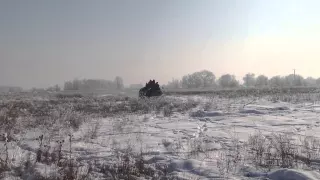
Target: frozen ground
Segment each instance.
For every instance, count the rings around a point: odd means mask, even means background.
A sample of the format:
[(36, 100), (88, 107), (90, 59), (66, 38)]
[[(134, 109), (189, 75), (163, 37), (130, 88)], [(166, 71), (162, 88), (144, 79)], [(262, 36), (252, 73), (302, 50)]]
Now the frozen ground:
[[(83, 121), (78, 129), (74, 130), (69, 129), (59, 123), (59, 120), (36, 127), (29, 127), (14, 133), (13, 140), (5, 144), (5, 138), (1, 138), (1, 164), (7, 162), (9, 167), (2, 171), (1, 178), (13, 179), (17, 178), (24, 179), (40, 177), (49, 179), (54, 176), (62, 176), (61, 167), (70, 166), (57, 163), (52, 157), (53, 152), (59, 152), (64, 156), (60, 160), (71, 164), (71, 160), (75, 161), (79, 170), (76, 174), (85, 174), (87, 179), (112, 179), (112, 164), (116, 164), (118, 168), (126, 162), (128, 171), (129, 166), (140, 166), (135, 164), (139, 158), (143, 159), (144, 172), (134, 173), (128, 173), (127, 179), (148, 179), (148, 177), (173, 179), (252, 179), (291, 180), (320, 179), (318, 163), (320, 159), (318, 155), (320, 134), (320, 106), (315, 99), (298, 102), (287, 102), (279, 101), (269, 97), (249, 98), (222, 98), (192, 95), (194, 96), (168, 96), (160, 101), (170, 102), (160, 109), (153, 107), (161, 100), (154, 100), (147, 104), (150, 109), (146, 112), (134, 112), (114, 114), (107, 116), (91, 116)], [(191, 102), (197, 104), (184, 110), (177, 110), (177, 103), (187, 104)], [(261, 155), (258, 154), (258, 145), (262, 146)], [(40, 148), (42, 155), (36, 163)], [(33, 121), (33, 116), (28, 116), (28, 121)], [(76, 179), (75, 176), (68, 175), (69, 179)], [(26, 168), (25, 162), (32, 162)], [(25, 170), (17, 170), (21, 165)], [(43, 134), (43, 141), (38, 139)], [(122, 103), (127, 100), (112, 103)], [(8, 99), (1, 102), (8, 103)], [(59, 142), (62, 146), (59, 151)]]

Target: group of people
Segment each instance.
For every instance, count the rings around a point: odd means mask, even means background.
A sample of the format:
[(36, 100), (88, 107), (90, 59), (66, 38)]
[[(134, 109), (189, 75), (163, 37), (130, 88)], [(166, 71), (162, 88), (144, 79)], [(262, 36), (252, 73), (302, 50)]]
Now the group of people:
[(156, 90), (160, 90), (160, 87), (157, 81), (156, 83), (155, 80), (149, 80), (148, 84), (147, 82), (145, 86), (147, 89)]

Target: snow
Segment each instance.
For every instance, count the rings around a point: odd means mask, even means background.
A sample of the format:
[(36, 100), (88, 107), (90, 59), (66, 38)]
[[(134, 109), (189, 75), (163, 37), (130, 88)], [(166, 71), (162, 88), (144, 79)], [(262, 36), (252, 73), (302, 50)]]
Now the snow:
[(203, 110), (196, 110), (198, 111), (191, 112), (190, 115), (194, 117), (209, 117), (222, 116), (224, 115), (223, 112), (219, 111), (213, 111), (207, 112)]
[(246, 173), (247, 178), (248, 177), (255, 178), (259, 178), (264, 177), (269, 179), (270, 180), (316, 180), (320, 179), (320, 175), (318, 172), (312, 171), (290, 169), (278, 169), (268, 173), (250, 172)]
[[(136, 153), (142, 150), (145, 157), (145, 164), (167, 164), (169, 173), (175, 174), (180, 177), (207, 179), (259, 179), (263, 177), (273, 180), (311, 180), (320, 179), (320, 174), (314, 170), (296, 169), (275, 169), (269, 172), (264, 172), (259, 170), (247, 172), (240, 168), (226, 176), (220, 173), (216, 163), (223, 157), (219, 154), (225, 152), (225, 148), (230, 146), (235, 135), (242, 142), (247, 141), (250, 135), (258, 131), (264, 134), (277, 133), (289, 133), (296, 138), (309, 135), (320, 139), (320, 121), (319, 117), (320, 105), (313, 102), (305, 103), (274, 102), (265, 98), (253, 101), (247, 98), (237, 99), (211, 99), (205, 96), (171, 96), (167, 99), (182, 100), (186, 102), (191, 99), (197, 101), (199, 105), (185, 113), (175, 112), (170, 118), (154, 112), (146, 114), (124, 114), (117, 117), (94, 118), (82, 124), (79, 130), (73, 133), (72, 156), (88, 164), (93, 162), (116, 161), (113, 151), (127, 148), (129, 145)], [(19, 148), (15, 148), (15, 153), (22, 155), (28, 152), (36, 153), (38, 146), (37, 141), (33, 141), (43, 132), (34, 131), (24, 133), (24, 141), (19, 144)], [(188, 154), (197, 143), (202, 143), (201, 147), (208, 152), (192, 156)], [(36, 169), (42, 174), (54, 173), (54, 167), (42, 165), (38, 163)], [(97, 123), (96, 137), (92, 139), (87, 136), (95, 129), (94, 123)], [(202, 108), (207, 101), (212, 102), (212, 107), (206, 110)], [(63, 146), (64, 153), (68, 151), (69, 146), (66, 142)], [(67, 142), (69, 137), (62, 137)]]
[(273, 180), (316, 180), (320, 179), (320, 174), (316, 172), (304, 171), (300, 170), (284, 169), (280, 169), (275, 171), (267, 175), (267, 177)]

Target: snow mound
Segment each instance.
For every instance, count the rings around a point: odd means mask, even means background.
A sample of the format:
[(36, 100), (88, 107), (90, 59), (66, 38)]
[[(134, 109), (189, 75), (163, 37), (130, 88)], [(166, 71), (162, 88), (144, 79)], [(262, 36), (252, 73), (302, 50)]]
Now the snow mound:
[(250, 109), (262, 110), (267, 111), (287, 111), (291, 109), (288, 106), (281, 104), (278, 105), (247, 105), (246, 107)]
[(320, 179), (320, 174), (316, 172), (312, 171), (295, 170), (291, 169), (280, 169), (270, 173), (268, 176), (269, 179), (274, 180), (316, 180)]
[(242, 114), (266, 114), (263, 112), (258, 110), (252, 109), (246, 109), (238, 111)]
[(281, 111), (290, 110), (290, 108), (286, 106), (277, 106), (279, 107), (274, 107), (271, 109)]
[(183, 171), (193, 171), (200, 167), (201, 167), (201, 162), (200, 162), (196, 160), (192, 160), (188, 159), (190, 160), (175, 160), (171, 161), (171, 162), (168, 167), (169, 171), (169, 172), (180, 171), (180, 172)]
[(206, 116), (209, 117), (222, 116), (223, 116), (223, 113), (220, 111), (216, 111), (212, 112), (206, 112)]
[(219, 111), (213, 111), (209, 112), (201, 110), (196, 110), (198, 111), (194, 111), (190, 113), (190, 116), (193, 117), (211, 117), (222, 116), (224, 115), (223, 112)]
[(151, 164), (156, 163), (160, 161), (164, 161), (167, 159), (165, 157), (159, 156), (155, 156), (145, 162), (147, 164)]

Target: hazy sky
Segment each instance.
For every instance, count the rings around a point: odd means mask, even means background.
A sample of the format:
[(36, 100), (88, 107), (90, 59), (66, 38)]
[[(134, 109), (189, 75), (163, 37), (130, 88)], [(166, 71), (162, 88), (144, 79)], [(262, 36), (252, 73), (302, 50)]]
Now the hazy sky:
[(112, 79), (117, 75), (122, 76), (126, 84), (133, 83), (144, 83), (150, 78), (154, 78), (162, 84), (175, 77), (179, 78), (185, 74), (204, 69), (212, 71), (218, 76), (224, 73), (233, 73), (240, 79), (246, 72), (260, 73), (268, 76), (290, 74), (295, 67), (298, 73), (304, 76), (320, 77), (320, 0), (313, 0), (166, 0), (47, 0), (0, 0), (0, 85), (20, 85), (27, 88), (34, 87), (45, 87), (76, 78), (91, 78)]

